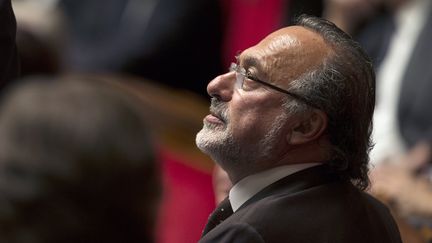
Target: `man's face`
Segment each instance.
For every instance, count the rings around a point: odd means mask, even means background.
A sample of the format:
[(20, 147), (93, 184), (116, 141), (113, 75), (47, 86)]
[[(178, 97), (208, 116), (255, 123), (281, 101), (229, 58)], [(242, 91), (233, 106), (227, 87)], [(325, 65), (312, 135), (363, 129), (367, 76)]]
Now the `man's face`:
[[(246, 78), (242, 89), (236, 85), (236, 72), (229, 72), (213, 79), (207, 87), (208, 93), (213, 97), (209, 115), (204, 118), (204, 127), (197, 135), (196, 142), (198, 147), (213, 158), (217, 162), (231, 175), (238, 172), (251, 170), (255, 172), (270, 166), (286, 155), (288, 146), (287, 137), (293, 125), (293, 115), (288, 114), (282, 104), (288, 95), (269, 88), (261, 84)], [(238, 64), (246, 70), (254, 78), (267, 82), (284, 89), (288, 89), (291, 81), (299, 78), (302, 74), (315, 68), (323, 61), (328, 51), (325, 44), (320, 36), (302, 27), (288, 27), (272, 33), (258, 44), (242, 52), (238, 59)]]

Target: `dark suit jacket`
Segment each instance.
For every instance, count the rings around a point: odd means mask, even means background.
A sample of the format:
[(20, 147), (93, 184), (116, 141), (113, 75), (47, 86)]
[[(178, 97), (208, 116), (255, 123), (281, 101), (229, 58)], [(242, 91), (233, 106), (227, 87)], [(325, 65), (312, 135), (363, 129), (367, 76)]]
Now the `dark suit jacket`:
[(10, 0), (0, 0), (0, 90), (10, 82), (15, 79), (18, 75), (18, 66), (19, 68), (15, 42), (16, 34), (16, 23), (14, 15), (11, 6)]
[(389, 211), (385, 206), (369, 195), (355, 188), (350, 182), (342, 181), (325, 166), (318, 166), (295, 173), (276, 182), (260, 192), (248, 201), (236, 212), (202, 237), (201, 243), (215, 242), (250, 243), (258, 242), (277, 243), (310, 243), (314, 242), (325, 243), (374, 243), (401, 242), (398, 229)]
[[(400, 132), (405, 143), (409, 147), (414, 146), (418, 141), (426, 140), (432, 143), (432, 111), (431, 107), (432, 101), (432, 64), (432, 50), (431, 46), (432, 40), (432, 9), (430, 9), (425, 25), (422, 30), (411, 57), (403, 77), (398, 106), (398, 119)], [(373, 60), (378, 69), (387, 49), (389, 43), (385, 40), (386, 32), (389, 28), (392, 16), (388, 14), (384, 14), (371, 21), (371, 24), (367, 25), (360, 35), (359, 40)]]

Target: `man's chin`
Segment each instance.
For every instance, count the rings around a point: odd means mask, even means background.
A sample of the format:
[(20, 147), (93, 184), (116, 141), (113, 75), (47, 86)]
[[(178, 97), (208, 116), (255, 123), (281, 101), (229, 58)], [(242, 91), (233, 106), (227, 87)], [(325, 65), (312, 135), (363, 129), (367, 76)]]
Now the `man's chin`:
[(206, 128), (205, 127), (197, 133), (195, 141), (196, 142), (196, 146), (204, 153), (208, 154), (208, 150), (209, 144), (208, 137), (211, 136), (208, 132)]
[(222, 146), (223, 146), (223, 139), (220, 135), (221, 131), (215, 130), (215, 129), (204, 126), (201, 131), (198, 132), (196, 136), (196, 140), (195, 141), (198, 148), (204, 153), (210, 155), (212, 154), (212, 151), (216, 150)]

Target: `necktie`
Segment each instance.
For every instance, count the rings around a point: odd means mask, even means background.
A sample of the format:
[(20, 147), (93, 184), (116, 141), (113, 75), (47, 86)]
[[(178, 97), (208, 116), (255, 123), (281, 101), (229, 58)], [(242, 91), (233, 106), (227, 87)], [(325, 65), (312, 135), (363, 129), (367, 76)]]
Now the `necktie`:
[(202, 234), (203, 237), (206, 234), (222, 222), (227, 218), (233, 214), (233, 211), (230, 203), (228, 197), (223, 200), (213, 212), (210, 216)]

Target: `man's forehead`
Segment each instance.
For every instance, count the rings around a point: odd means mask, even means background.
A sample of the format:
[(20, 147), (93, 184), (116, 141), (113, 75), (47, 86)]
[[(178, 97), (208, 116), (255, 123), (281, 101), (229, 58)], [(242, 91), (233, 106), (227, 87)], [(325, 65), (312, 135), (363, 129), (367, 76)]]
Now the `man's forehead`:
[[(248, 59), (252, 58), (255, 59), (266, 54), (273, 54), (277, 52), (284, 51), (291, 47), (310, 48), (318, 52), (317, 54), (328, 54), (328, 47), (323, 38), (317, 33), (313, 32), (313, 31), (301, 26), (290, 26), (278, 30), (272, 33), (267, 36), (256, 45), (251, 47), (247, 49), (239, 55), (239, 59)], [(262, 50), (257, 53), (254, 53), (255, 50)]]
[(296, 78), (304, 72), (320, 64), (327, 56), (330, 50), (329, 46), (325, 42), (321, 36), (313, 31), (301, 26), (290, 26), (273, 32), (256, 45), (242, 52), (238, 59), (243, 66), (254, 66), (258, 67), (263, 65), (267, 68), (276, 68), (291, 67), (288, 79), (289, 78)]

